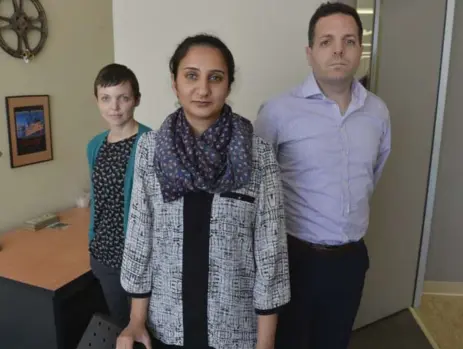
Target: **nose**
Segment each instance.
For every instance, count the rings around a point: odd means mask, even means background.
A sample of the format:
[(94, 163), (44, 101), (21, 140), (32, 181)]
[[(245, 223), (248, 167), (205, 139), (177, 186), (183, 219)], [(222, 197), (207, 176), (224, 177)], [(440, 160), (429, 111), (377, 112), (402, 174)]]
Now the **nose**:
[(344, 42), (342, 41), (338, 41), (337, 43), (336, 41), (334, 48), (334, 52), (333, 52), (335, 56), (339, 56), (342, 57), (345, 51)]
[(110, 106), (112, 110), (118, 110), (119, 108), (119, 102), (117, 98), (113, 98), (115, 99), (112, 99)]
[(204, 79), (200, 79), (198, 83), (198, 95), (201, 97), (205, 97), (209, 96), (210, 92), (210, 87), (209, 80), (206, 78), (202, 78)]

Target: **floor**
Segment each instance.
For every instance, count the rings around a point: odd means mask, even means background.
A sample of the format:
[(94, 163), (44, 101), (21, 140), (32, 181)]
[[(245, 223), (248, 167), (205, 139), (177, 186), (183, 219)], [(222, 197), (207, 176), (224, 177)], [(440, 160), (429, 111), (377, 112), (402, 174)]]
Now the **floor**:
[[(420, 308), (414, 310), (414, 314), (408, 310), (403, 311), (354, 332), (349, 349), (459, 349), (463, 349), (463, 296), (447, 296), (427, 295), (425, 294), (422, 299), (422, 303)], [(430, 340), (437, 343), (432, 346), (426, 335), (430, 336)], [(86, 343), (81, 343), (82, 347), (87, 347)], [(422, 331), (424, 326), (426, 334)], [(93, 335), (89, 334), (93, 341)]]
[(410, 311), (406, 310), (392, 316), (358, 330), (354, 332), (349, 349), (434, 349), (431, 345)]
[(422, 298), (421, 306), (415, 310), (427, 331), (435, 341), (439, 349), (463, 349), (463, 296), (459, 295), (449, 296), (440, 295), (424, 294)]

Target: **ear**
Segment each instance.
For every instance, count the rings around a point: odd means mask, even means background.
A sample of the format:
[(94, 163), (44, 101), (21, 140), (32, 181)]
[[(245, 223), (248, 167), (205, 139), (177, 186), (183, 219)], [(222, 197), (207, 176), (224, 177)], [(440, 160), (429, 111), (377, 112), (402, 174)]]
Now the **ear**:
[(174, 74), (171, 74), (171, 87), (175, 95), (178, 96), (177, 83), (176, 83)]
[(141, 95), (141, 93), (136, 100), (135, 105), (135, 107), (138, 107), (140, 105)]
[(307, 46), (306, 49), (306, 54), (307, 60), (309, 64), (309, 66), (312, 66), (312, 48), (309, 46)]
[(99, 85), (97, 86), (96, 87), (94, 91), (94, 95), (93, 93), (95, 100), (95, 102), (98, 103), (99, 99), (99, 93), (100, 87)]

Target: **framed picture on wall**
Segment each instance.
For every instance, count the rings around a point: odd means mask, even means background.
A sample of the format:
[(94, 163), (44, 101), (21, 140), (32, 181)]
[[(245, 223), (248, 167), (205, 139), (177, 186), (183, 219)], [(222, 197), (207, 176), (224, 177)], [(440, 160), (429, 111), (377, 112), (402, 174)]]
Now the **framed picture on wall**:
[(53, 159), (49, 95), (29, 95), (27, 96), (6, 96), (6, 110), (9, 139), (10, 157), (10, 162), (11, 168), (20, 167), (52, 160)]

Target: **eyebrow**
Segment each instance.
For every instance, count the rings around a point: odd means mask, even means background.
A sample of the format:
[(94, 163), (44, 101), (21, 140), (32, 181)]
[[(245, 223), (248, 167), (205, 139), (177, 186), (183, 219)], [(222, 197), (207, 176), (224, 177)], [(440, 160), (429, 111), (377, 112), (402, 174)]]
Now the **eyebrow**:
[[(225, 74), (225, 72), (219, 69), (212, 69), (214, 70), (210, 70), (209, 73), (218, 73)], [(184, 70), (189, 70), (200, 71), (200, 69), (193, 67), (185, 67)]]
[[(114, 97), (118, 98), (121, 97), (130, 96), (130, 93), (121, 93), (123, 94), (119, 94)], [(102, 93), (100, 97), (111, 97), (111, 95), (107, 93)]]
[[(326, 34), (321, 36), (320, 35), (319, 39), (327, 38), (331, 38), (334, 36), (331, 34)], [(347, 34), (343, 36), (343, 38), (352, 37), (356, 39), (357, 39), (357, 34)]]

